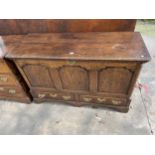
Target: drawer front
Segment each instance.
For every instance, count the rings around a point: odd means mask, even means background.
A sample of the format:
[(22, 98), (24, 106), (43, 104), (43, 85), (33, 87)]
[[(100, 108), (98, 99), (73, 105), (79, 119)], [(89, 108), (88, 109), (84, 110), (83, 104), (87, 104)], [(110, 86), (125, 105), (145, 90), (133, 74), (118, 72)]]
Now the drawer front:
[(70, 93), (64, 93), (52, 91), (51, 92), (47, 91), (37, 91), (33, 90), (32, 93), (35, 98), (46, 99), (51, 99), (60, 100), (71, 101), (75, 100), (74, 94)]
[(0, 85), (16, 85), (17, 84), (15, 78), (9, 74), (0, 74)]
[(126, 105), (127, 103), (127, 99), (125, 98), (118, 98), (108, 97), (98, 96), (84, 95), (80, 95), (80, 100), (81, 102), (94, 103), (100, 104), (111, 105)]
[(25, 95), (25, 94), (22, 89), (18, 88), (10, 87), (4, 87), (0, 86), (0, 96), (6, 96), (19, 97), (24, 97)]
[(0, 62), (0, 73), (9, 73), (10, 71), (10, 70), (7, 65), (3, 62)]

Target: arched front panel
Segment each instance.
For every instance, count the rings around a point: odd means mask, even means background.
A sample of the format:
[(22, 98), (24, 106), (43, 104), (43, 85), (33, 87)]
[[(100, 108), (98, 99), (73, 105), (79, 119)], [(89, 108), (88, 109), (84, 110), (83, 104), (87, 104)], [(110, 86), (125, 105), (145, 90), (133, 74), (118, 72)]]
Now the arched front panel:
[(132, 72), (127, 69), (128, 68), (105, 68), (107, 69), (102, 69), (99, 73), (99, 79), (98, 84), (99, 88), (99, 92), (114, 93), (127, 94), (129, 87), (129, 85), (131, 81), (132, 76)]
[(88, 90), (89, 86), (89, 79), (87, 70), (86, 70), (83, 68), (77, 66), (71, 67), (73, 66), (65, 66), (61, 67), (59, 71), (63, 89), (74, 90)]
[(31, 86), (36, 87), (49, 87), (53, 88), (54, 86), (53, 82), (49, 74), (48, 68), (44, 66), (40, 65), (34, 65), (30, 64), (29, 66), (28, 64), (24, 66), (23, 69), (24, 72), (27, 78), (31, 85)]

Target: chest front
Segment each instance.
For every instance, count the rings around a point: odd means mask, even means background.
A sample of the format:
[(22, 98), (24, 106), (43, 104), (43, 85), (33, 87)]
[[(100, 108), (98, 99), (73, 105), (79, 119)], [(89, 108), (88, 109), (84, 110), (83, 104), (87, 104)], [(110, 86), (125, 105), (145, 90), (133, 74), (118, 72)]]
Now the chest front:
[(136, 78), (139, 72), (140, 68), (140, 64), (135, 62), (122, 62), (100, 61), (92, 61), (86, 60), (88, 61), (70, 60), (38, 60), (24, 59), (22, 60), (17, 60), (16, 63), (28, 84), (31, 89), (31, 92), (36, 102), (48, 101), (51, 100), (69, 101), (75, 105), (92, 104), (106, 105), (125, 106), (129, 105), (129, 98), (133, 89), (133, 86), (136, 81)]

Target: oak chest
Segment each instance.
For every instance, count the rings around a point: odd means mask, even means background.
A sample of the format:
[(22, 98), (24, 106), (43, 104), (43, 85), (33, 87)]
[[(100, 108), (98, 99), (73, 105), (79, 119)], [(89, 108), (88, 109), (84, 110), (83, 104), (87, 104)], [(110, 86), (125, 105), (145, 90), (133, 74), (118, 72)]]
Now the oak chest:
[(10, 36), (0, 37), (0, 99), (5, 100), (17, 101), (21, 102), (30, 103), (31, 101), (29, 94), (27, 93), (27, 89), (26, 85), (23, 81), (23, 79), (19, 73), (16, 67), (11, 61), (7, 60), (4, 58), (6, 54), (13, 50), (16, 46), (17, 47), (20, 42), (21, 39), (22, 41), (23, 36), (19, 35), (20, 36)]
[(39, 34), (30, 34), (25, 37), (19, 46), (6, 56), (9, 59), (13, 60), (30, 88), (30, 90), (35, 102), (51, 101), (54, 100), (66, 102), (78, 106), (85, 105), (104, 106), (113, 108), (123, 112), (127, 112), (129, 108), (130, 98), (133, 88), (141, 68), (142, 63), (149, 61), (150, 57), (140, 34), (136, 32), (112, 32), (108, 33), (83, 33)]

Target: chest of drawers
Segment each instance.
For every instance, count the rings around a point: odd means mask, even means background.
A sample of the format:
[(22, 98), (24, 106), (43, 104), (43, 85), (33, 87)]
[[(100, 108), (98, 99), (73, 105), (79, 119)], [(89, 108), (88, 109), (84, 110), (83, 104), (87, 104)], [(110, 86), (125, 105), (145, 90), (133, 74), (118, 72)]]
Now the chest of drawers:
[(52, 100), (67, 102), (77, 106), (86, 105), (101, 106), (110, 107), (123, 112), (127, 112), (129, 108), (130, 99), (134, 86), (142, 65), (142, 63), (149, 61), (150, 57), (141, 37), (140, 33), (128, 32), (113, 32), (109, 33), (83, 33), (39, 34), (30, 34), (25, 37), (20, 45), (14, 50), (6, 55), (7, 58), (13, 60), (30, 88), (30, 90), (35, 102), (53, 101)]
[(13, 50), (19, 43), (21, 39), (22, 41), (23, 36), (19, 36), (10, 36), (0, 37), (0, 99), (3, 100), (20, 101), (18, 102), (30, 103), (31, 101), (30, 97), (28, 93), (28, 89), (23, 81), (23, 79), (20, 75), (15, 66), (11, 61), (7, 60), (4, 58), (6, 54)]

